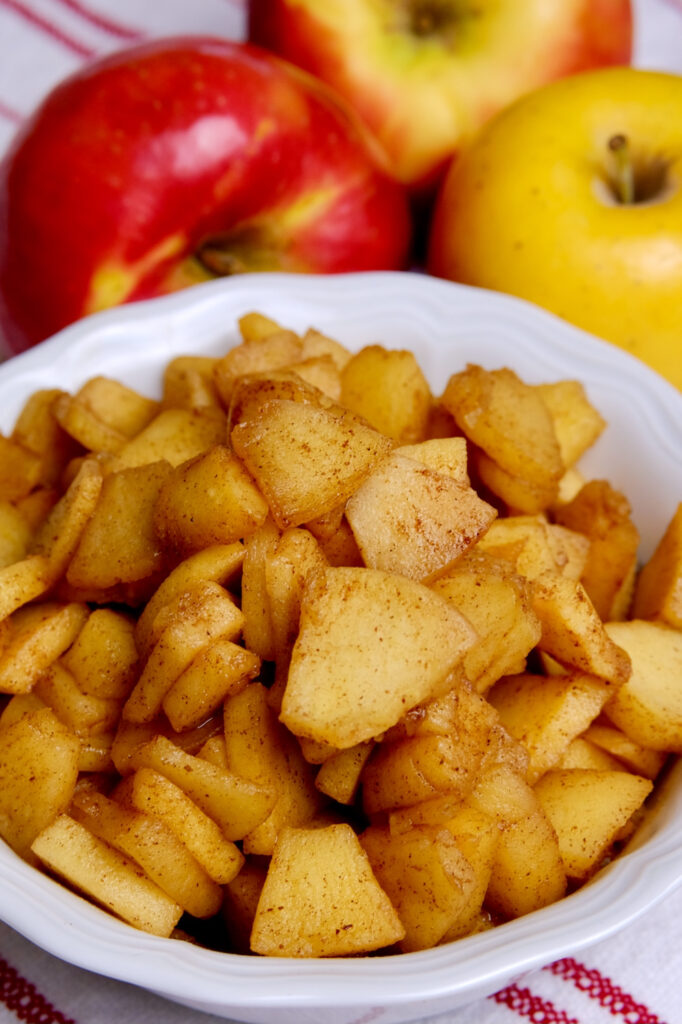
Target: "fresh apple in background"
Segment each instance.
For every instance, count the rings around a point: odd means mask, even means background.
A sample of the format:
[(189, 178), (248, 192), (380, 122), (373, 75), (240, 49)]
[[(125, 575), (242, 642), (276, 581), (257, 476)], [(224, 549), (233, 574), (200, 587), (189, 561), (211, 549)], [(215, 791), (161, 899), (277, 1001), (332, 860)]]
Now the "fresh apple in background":
[(356, 117), (321, 82), (255, 47), (208, 38), (166, 39), (122, 52), (92, 65), (55, 89), (22, 132), (0, 169), (0, 325), (12, 350), (18, 352), (84, 315), (125, 302), (166, 293), (218, 274), (263, 270), (326, 273), (403, 268), (409, 250), (410, 214), (404, 189), (385, 171), (379, 149)]
[(626, 68), (589, 72), (544, 87), (515, 103), (489, 123), (448, 173), (435, 208), (428, 265), (432, 274), (522, 297), (632, 352), (682, 388), (682, 76)]
[(395, 173), (416, 192), (428, 192), (449, 161), (490, 116), (526, 92), (549, 81), (587, 69), (630, 62), (632, 40), (632, 16), (630, 0), (250, 0), (249, 37), (322, 78), (353, 104), (386, 150)]

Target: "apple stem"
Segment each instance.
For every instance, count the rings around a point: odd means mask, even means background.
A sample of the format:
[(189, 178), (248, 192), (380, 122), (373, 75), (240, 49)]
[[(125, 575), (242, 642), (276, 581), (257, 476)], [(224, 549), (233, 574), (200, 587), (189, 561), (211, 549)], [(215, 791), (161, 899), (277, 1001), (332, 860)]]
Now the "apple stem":
[(609, 139), (608, 146), (614, 157), (615, 170), (614, 185), (619, 200), (622, 204), (629, 205), (635, 203), (635, 191), (634, 170), (628, 138), (623, 134), (616, 134)]

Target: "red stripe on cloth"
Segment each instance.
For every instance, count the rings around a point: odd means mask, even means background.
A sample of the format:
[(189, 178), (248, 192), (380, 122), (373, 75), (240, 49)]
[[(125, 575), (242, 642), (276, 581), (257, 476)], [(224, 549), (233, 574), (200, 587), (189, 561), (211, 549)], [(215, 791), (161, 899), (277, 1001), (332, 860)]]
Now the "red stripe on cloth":
[(19, 1020), (28, 1024), (77, 1024), (74, 1020), (65, 1016), (62, 1012), (58, 1010), (36, 990), (35, 986), (24, 978), (11, 966), (4, 959), (0, 958), (0, 1004), (4, 1004)]
[(140, 30), (116, 22), (81, 3), (76, 0), (53, 0), (73, 12), (92, 25), (111, 35), (123, 40), (135, 41), (144, 38), (145, 33)]
[(533, 1024), (581, 1024), (576, 1018), (568, 1016), (565, 1011), (556, 1008), (554, 1004), (535, 995), (527, 988), (522, 988), (514, 983), (489, 997), (498, 1003), (505, 1006), (522, 1017), (529, 1018)]
[(0, 0), (0, 5), (10, 10), (64, 46), (72, 52), (83, 58), (92, 58), (96, 52), (78, 40), (64, 32), (52, 22), (45, 18), (21, 0)]
[(23, 115), (5, 103), (0, 98), (0, 118), (17, 124), (23, 121)]
[(597, 1002), (613, 1016), (620, 1016), (626, 1018), (629, 1024), (665, 1024), (658, 1016), (641, 1003), (635, 1001), (633, 997), (610, 979), (601, 974), (598, 970), (590, 968), (572, 958), (564, 958), (544, 968), (563, 980), (573, 983), (576, 988)]
[(682, 14), (682, 0), (664, 0), (664, 4), (665, 3), (679, 13)]

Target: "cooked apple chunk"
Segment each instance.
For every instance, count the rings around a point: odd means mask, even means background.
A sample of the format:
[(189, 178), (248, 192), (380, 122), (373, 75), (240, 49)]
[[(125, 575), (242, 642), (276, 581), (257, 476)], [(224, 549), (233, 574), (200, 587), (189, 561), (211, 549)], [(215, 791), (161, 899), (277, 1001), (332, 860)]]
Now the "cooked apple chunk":
[(152, 769), (142, 768), (129, 777), (130, 784), (126, 796), (131, 805), (139, 811), (160, 819), (175, 833), (212, 879), (222, 885), (228, 884), (238, 873), (244, 861), (243, 857), (237, 846), (225, 837), (216, 822), (203, 812), (185, 792), (164, 776)]
[(582, 384), (575, 380), (563, 380), (546, 384), (539, 385), (535, 388), (542, 398), (549, 411), (553, 422), (563, 461), (566, 467), (572, 467), (584, 452), (593, 445), (606, 427), (606, 422), (589, 400)]
[(78, 771), (79, 742), (76, 736), (61, 723), (49, 708), (39, 708), (23, 715), (15, 721), (0, 728), (0, 835), (21, 857), (30, 857), (30, 847), (37, 834), (67, 808), (75, 787)]
[(405, 350), (389, 350), (379, 345), (369, 345), (354, 355), (343, 368), (341, 400), (344, 406), (365, 419), (375, 428), (400, 443), (415, 443), (425, 439), (432, 398), (428, 383), (412, 352)]
[(299, 525), (324, 514), (346, 501), (378, 461), (392, 449), (393, 442), (350, 413), (338, 407), (333, 410), (306, 403), (286, 400), (273, 400), (262, 405), (258, 416), (238, 423), (231, 432), (231, 442), (267, 500), (274, 520), (280, 528)]
[(609, 634), (580, 582), (552, 573), (545, 573), (533, 582), (533, 608), (541, 623), (542, 633), (538, 647), (552, 656), (562, 664), (599, 677), (619, 687), (630, 675), (631, 667), (629, 655)]
[(141, 930), (168, 938), (182, 915), (182, 908), (161, 890), (135, 861), (110, 846), (68, 815), (62, 814), (37, 836), (33, 844), (33, 853), (51, 870), (76, 888), (119, 917)]
[(322, 803), (321, 793), (315, 788), (312, 767), (304, 760), (298, 743), (278, 720), (268, 704), (267, 689), (261, 683), (252, 683), (238, 694), (227, 699), (224, 706), (225, 744), (227, 768), (242, 778), (276, 792), (276, 802), (268, 817), (244, 837), (243, 848), (245, 853), (271, 855), (279, 832), (286, 826), (296, 827), (305, 825), (314, 817)]
[(632, 662), (632, 675), (614, 695), (605, 708), (606, 715), (635, 742), (653, 750), (682, 753), (682, 688), (680, 681), (682, 674), (682, 633), (661, 623), (634, 620), (629, 622), (606, 624), (606, 631), (610, 638), (627, 652)]
[(591, 541), (581, 581), (601, 618), (606, 621), (625, 617), (630, 603), (640, 537), (631, 517), (630, 504), (622, 493), (616, 490), (605, 480), (592, 480), (586, 484), (572, 500), (555, 512), (556, 522), (584, 535)]
[(170, 547), (184, 553), (190, 553), (218, 543), (229, 544), (248, 536), (263, 523), (268, 513), (268, 506), (239, 459), (225, 445), (216, 445), (200, 455), (176, 467), (162, 485), (154, 510), (154, 523), (157, 534)]
[(477, 634), (477, 640), (465, 654), (463, 664), (467, 677), (478, 692), (485, 693), (495, 681), (503, 675), (521, 671), (525, 668), (527, 656), (537, 643), (541, 634), (540, 623), (532, 608), (529, 584), (523, 577), (513, 572), (508, 563), (495, 558), (477, 547), (464, 556), (441, 577), (431, 584), (431, 588), (450, 602), (470, 621)]
[(428, 826), (414, 828), (400, 833), (392, 833), (387, 827), (371, 826), (359, 837), (376, 877), (397, 911), (406, 933), (399, 946), (405, 952), (430, 948), (438, 944), (459, 918), (473, 916), (474, 912), (480, 910), (483, 894), (478, 891), (476, 872), (460, 849), (454, 836), (446, 827)]
[(565, 469), (551, 414), (538, 391), (524, 382), (509, 368), (490, 371), (469, 363), (466, 369), (451, 376), (441, 400), (446, 409), (451, 412), (463, 433), (506, 473), (540, 487), (556, 486)]
[[(234, 640), (239, 636), (243, 623), (243, 614), (234, 601), (219, 584), (208, 581), (182, 594), (174, 607), (168, 608), (160, 613), (164, 621), (164, 626), (124, 707), (123, 717), (133, 722), (142, 723), (152, 720), (159, 712), (167, 693), (198, 655), (207, 649), (213, 640)], [(173, 701), (173, 711), (178, 711), (178, 718), (182, 721), (184, 717)]]
[(633, 618), (659, 620), (677, 629), (682, 629), (682, 503), (680, 503), (675, 512), (652, 556), (640, 571), (636, 584), (632, 612)]
[(604, 771), (585, 769), (551, 770), (536, 784), (535, 791), (557, 835), (562, 860), (569, 878), (584, 880), (598, 867), (622, 828), (647, 797), (653, 785), (650, 780), (622, 771)]
[(130, 757), (131, 769), (150, 768), (167, 778), (181, 789), (210, 817), (220, 826), (226, 838), (233, 840), (241, 839), (260, 824), (267, 817), (274, 804), (277, 795), (273, 790), (241, 778), (201, 757), (190, 754), (166, 737), (157, 734), (152, 740), (137, 747)]
[(78, 545), (67, 569), (67, 581), (75, 587), (107, 588), (118, 584), (139, 581), (152, 576), (163, 567), (164, 559), (162, 548), (153, 527), (153, 513), (161, 486), (171, 471), (171, 465), (163, 460), (111, 473), (103, 480), (97, 503), (80, 536)]
[(281, 719), (293, 733), (344, 748), (373, 737), (395, 724), (407, 710), (435, 695), (476, 637), (474, 631), (461, 614), (445, 600), (416, 581), (366, 568), (330, 568), (310, 576), (303, 594), (299, 634), (294, 647), (282, 704)]
[(367, 566), (425, 581), (441, 574), (477, 541), (496, 517), (496, 510), (480, 498), (472, 488), (413, 459), (394, 452), (372, 471), (347, 503), (346, 515)]
[(500, 679), (488, 695), (489, 700), (499, 713), (502, 723), (512, 736), (519, 740), (529, 752), (528, 780), (532, 784), (546, 771), (558, 762), (569, 743), (583, 732), (599, 714), (610, 693), (608, 684), (593, 676), (575, 672), (570, 674), (545, 677), (525, 673)]
[(325, 957), (358, 954), (388, 946), (404, 938), (405, 931), (388, 897), (379, 884), (356, 835), (348, 824), (339, 824), (312, 830), (287, 828), (280, 834), (259, 900), (251, 934), (251, 950), (262, 955), (293, 957)]

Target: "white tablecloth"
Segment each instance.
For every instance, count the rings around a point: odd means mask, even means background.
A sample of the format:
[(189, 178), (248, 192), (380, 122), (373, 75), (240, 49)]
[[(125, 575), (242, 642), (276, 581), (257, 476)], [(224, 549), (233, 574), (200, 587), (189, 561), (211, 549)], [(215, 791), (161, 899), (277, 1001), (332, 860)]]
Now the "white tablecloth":
[[(576, 956), (538, 970), (494, 996), (433, 1020), (433, 1024), (513, 1024), (514, 1020), (542, 1024), (676, 1024), (682, 1023), (682, 886), (627, 929)], [(94, 56), (144, 38), (181, 32), (222, 34), (236, 39), (244, 36), (245, 6), (238, 0), (69, 0), (0, 0), (0, 155), (19, 124), (56, 82)], [(217, 1019), (181, 1008), (135, 988), (85, 973), (49, 956), (0, 923), (0, 1024), (112, 1024), (217, 1024)], [(682, 0), (636, 0), (636, 66), (682, 72)]]

